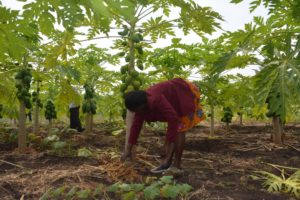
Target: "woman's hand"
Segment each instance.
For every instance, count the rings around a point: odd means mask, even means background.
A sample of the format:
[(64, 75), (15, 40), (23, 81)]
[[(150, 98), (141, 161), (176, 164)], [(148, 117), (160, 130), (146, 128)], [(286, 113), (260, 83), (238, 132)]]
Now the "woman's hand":
[(127, 160), (131, 160), (132, 159), (131, 154), (130, 152), (126, 151), (122, 153), (121, 157), (121, 161), (123, 162)]
[(131, 153), (133, 146), (133, 145), (128, 143), (127, 147), (123, 153), (122, 153), (121, 157), (121, 161), (123, 162), (127, 160), (132, 160), (132, 156)]

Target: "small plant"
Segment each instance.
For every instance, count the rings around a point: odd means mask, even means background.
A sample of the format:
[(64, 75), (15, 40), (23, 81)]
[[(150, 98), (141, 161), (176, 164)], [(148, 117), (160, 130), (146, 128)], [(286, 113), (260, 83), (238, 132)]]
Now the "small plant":
[(17, 88), (17, 92), (16, 95), (18, 99), (20, 104), (19, 111), (19, 128), (18, 141), (18, 145), (19, 151), (24, 151), (26, 147), (27, 144), (26, 139), (26, 124), (25, 126), (26, 118), (26, 108), (30, 109), (32, 106), (31, 99), (31, 95), (29, 91), (31, 86), (32, 76), (30, 69), (27, 67), (31, 67), (30, 66), (24, 59), (24, 66), (19, 70), (15, 76), (16, 83), (15, 86)]
[(0, 134), (0, 141), (4, 141), (2, 142), (9, 144), (13, 144), (17, 143), (18, 137), (18, 133), (17, 129), (10, 129), (6, 131), (5, 131)]
[(172, 176), (164, 176), (157, 180), (149, 183), (143, 184), (130, 184), (118, 182), (108, 187), (107, 191), (113, 193), (114, 193), (118, 196), (121, 196), (121, 199), (131, 200), (138, 199), (142, 199), (151, 200), (165, 198), (175, 199), (180, 196), (182, 197), (188, 194), (188, 192), (193, 189), (190, 185), (186, 184), (178, 184), (174, 181)]
[(80, 148), (78, 151), (77, 156), (82, 157), (88, 157), (92, 156), (92, 152), (86, 148)]
[(44, 149), (50, 149), (50, 152), (56, 155), (61, 156), (69, 155), (74, 156), (74, 149), (70, 148), (73, 146), (71, 144), (65, 141), (61, 141), (60, 137), (59, 136), (55, 134), (51, 134), (42, 140), (41, 144), (41, 148)]
[(185, 197), (192, 189), (191, 185), (185, 184), (179, 184), (175, 183), (172, 176), (162, 176), (159, 180), (146, 182), (145, 184), (139, 183), (134, 183), (130, 184), (118, 182), (108, 187), (104, 186), (103, 184), (99, 184), (96, 188), (92, 189), (89, 188), (81, 189), (75, 186), (71, 188), (65, 186), (55, 189), (47, 191), (39, 200), (58, 199), (101, 199), (111, 199), (108, 194), (115, 195), (116, 198), (112, 199), (133, 200), (143, 200), (166, 199), (175, 199), (179, 197)]
[(100, 197), (106, 197), (103, 199), (110, 199), (107, 194), (105, 186), (103, 184), (99, 184), (96, 188), (92, 189), (88, 188), (87, 189), (85, 188), (81, 189), (81, 188), (75, 186), (71, 187), (63, 186), (56, 189), (53, 189), (49, 190), (41, 196), (39, 200), (47, 200), (64, 199), (68, 200), (77, 199), (100, 199)]
[[(295, 171), (295, 168), (291, 168), (280, 166), (275, 166), (276, 168), (280, 170), (281, 175), (279, 176), (276, 175), (265, 171), (257, 171), (254, 173), (256, 174), (251, 176), (252, 179), (257, 180), (263, 181), (262, 186), (268, 190), (266, 191), (273, 192), (280, 192), (290, 194), (294, 196), (298, 199), (300, 199), (300, 169), (296, 170), (293, 174), (286, 178), (286, 174), (285, 169), (294, 169)], [(275, 165), (270, 165), (273, 166)]]

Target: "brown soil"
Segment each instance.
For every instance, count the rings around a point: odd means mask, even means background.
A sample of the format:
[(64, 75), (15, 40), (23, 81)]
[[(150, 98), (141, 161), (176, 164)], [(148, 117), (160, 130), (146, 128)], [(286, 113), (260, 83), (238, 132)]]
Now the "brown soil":
[[(249, 176), (257, 170), (263, 170), (278, 174), (278, 170), (267, 163), (292, 167), (300, 168), (300, 144), (298, 143), (300, 135), (300, 128), (295, 126), (286, 128), (285, 146), (276, 146), (270, 142), (271, 126), (242, 126), (232, 125), (229, 134), (225, 134), (225, 129), (221, 127), (216, 128), (216, 137), (208, 138), (209, 127), (200, 126), (187, 133), (187, 140), (182, 163), (184, 173), (174, 178), (177, 182), (191, 184), (194, 188), (192, 199), (211, 200), (216, 199), (225, 200), (283, 200), (293, 199), (293, 197), (281, 194), (272, 194), (265, 191), (259, 182), (252, 180)], [(26, 199), (37, 199), (48, 190), (65, 185), (70, 186), (77, 186), (81, 188), (94, 188), (100, 183), (109, 185), (119, 180), (133, 182), (141, 182), (147, 178), (157, 176), (150, 173), (150, 169), (159, 164), (159, 155), (165, 138), (156, 131), (147, 131), (139, 140), (139, 145), (137, 149), (137, 159), (134, 165), (126, 166), (119, 162), (120, 152), (123, 147), (124, 140), (122, 136), (111, 136), (105, 131), (99, 130), (90, 135), (76, 134), (66, 137), (76, 148), (87, 147), (93, 152), (93, 157), (87, 158), (72, 156), (59, 156), (51, 154), (47, 151), (33, 150), (21, 155), (14, 150), (15, 145), (0, 144), (0, 199), (4, 200), (19, 199), (23, 196)]]

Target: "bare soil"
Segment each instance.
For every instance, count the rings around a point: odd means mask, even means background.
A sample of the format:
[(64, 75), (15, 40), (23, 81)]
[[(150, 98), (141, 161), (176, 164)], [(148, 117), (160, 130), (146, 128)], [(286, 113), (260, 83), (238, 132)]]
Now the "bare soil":
[[(144, 134), (140, 136), (135, 164), (126, 169), (119, 161), (124, 142), (123, 135), (113, 136), (106, 131), (101, 130), (98, 125), (92, 134), (76, 133), (62, 137), (67, 141), (72, 143), (72, 147), (78, 149), (84, 147), (93, 152), (93, 156), (88, 158), (65, 154), (59, 156), (48, 150), (42, 150), (33, 143), (26, 154), (21, 154), (15, 151), (16, 144), (7, 144), (0, 142), (0, 200), (25, 199), (39, 199), (47, 190), (65, 185), (83, 188), (94, 188), (100, 183), (110, 185), (117, 181), (138, 182), (145, 181), (147, 177), (163, 176), (151, 174), (150, 169), (159, 164), (160, 160), (159, 156), (165, 139), (161, 131), (146, 130)], [(231, 125), (228, 135), (223, 127), (217, 127), (215, 138), (208, 137), (209, 127), (203, 126), (196, 127), (188, 133), (182, 164), (184, 173), (174, 178), (178, 183), (188, 183), (194, 187), (192, 199), (213, 200), (291, 200), (295, 198), (282, 194), (272, 194), (263, 189), (260, 182), (254, 181), (250, 177), (256, 170), (263, 170), (277, 174), (278, 170), (270, 164), (300, 168), (300, 128), (296, 126), (286, 126), (285, 131), (285, 145), (277, 146), (271, 143), (270, 139), (271, 127), (262, 125), (245, 126)]]

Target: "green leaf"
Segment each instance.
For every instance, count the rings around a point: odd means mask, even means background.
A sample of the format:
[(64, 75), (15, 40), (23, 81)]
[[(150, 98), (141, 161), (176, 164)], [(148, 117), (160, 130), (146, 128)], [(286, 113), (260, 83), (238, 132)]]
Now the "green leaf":
[(113, 192), (113, 193), (117, 192), (121, 183), (119, 182), (116, 183), (108, 187), (107, 191), (109, 192)]
[(119, 189), (122, 191), (128, 192), (129, 191), (132, 189), (130, 184), (123, 183), (119, 185)]
[(171, 184), (173, 180), (173, 176), (164, 176), (160, 178), (161, 181), (166, 184)]
[(85, 148), (80, 148), (78, 151), (77, 156), (82, 157), (90, 157), (92, 154), (92, 152), (86, 148), (84, 147)]
[(102, 16), (109, 17), (110, 15), (107, 8), (104, 4), (104, 1), (102, 0), (89, 0), (92, 6), (92, 8), (96, 16), (99, 18), (104, 17)]
[(50, 142), (59, 141), (59, 137), (56, 135), (51, 135), (44, 139), (45, 141), (46, 142)]
[(122, 129), (118, 129), (120, 130), (116, 130), (112, 132), (113, 137), (114, 136), (117, 136), (121, 134), (124, 130)]
[(84, 199), (88, 199), (91, 193), (91, 189), (84, 189), (86, 190), (81, 190), (76, 193), (78, 198)]
[(104, 190), (105, 192), (105, 186), (103, 184), (99, 184), (95, 189), (93, 193), (93, 196), (101, 195)]
[(39, 199), (40, 200), (46, 200), (50, 199), (51, 195), (51, 192), (53, 191), (49, 190), (43, 194)]
[(161, 189), (161, 191), (162, 197), (169, 198), (176, 198), (178, 195), (180, 191), (178, 187), (176, 185), (172, 185), (166, 184), (168, 185), (164, 185)]
[(139, 192), (144, 189), (144, 184), (131, 184), (131, 187), (134, 192)]
[(179, 193), (184, 195), (191, 191), (193, 188), (191, 185), (187, 184), (179, 184), (181, 185), (176, 185), (179, 191)]
[(66, 195), (67, 200), (68, 199), (72, 199), (72, 196), (73, 198), (76, 193), (78, 189), (76, 186), (73, 186)]
[(58, 142), (54, 142), (52, 145), (53, 148), (59, 150), (57, 149), (62, 149), (66, 146), (66, 142), (60, 141), (56, 141)]
[(150, 186), (149, 186), (145, 188), (144, 191), (144, 196), (146, 200), (152, 200), (160, 196), (160, 191), (158, 187)]
[(242, 2), (244, 0), (231, 0), (230, 3), (234, 3), (237, 4)]
[(136, 200), (136, 198), (137, 200), (136, 195), (134, 191), (131, 191), (122, 195), (122, 200)]
[(65, 192), (66, 188), (66, 186), (62, 186), (62, 187), (56, 189), (51, 192), (52, 197), (57, 198)]

